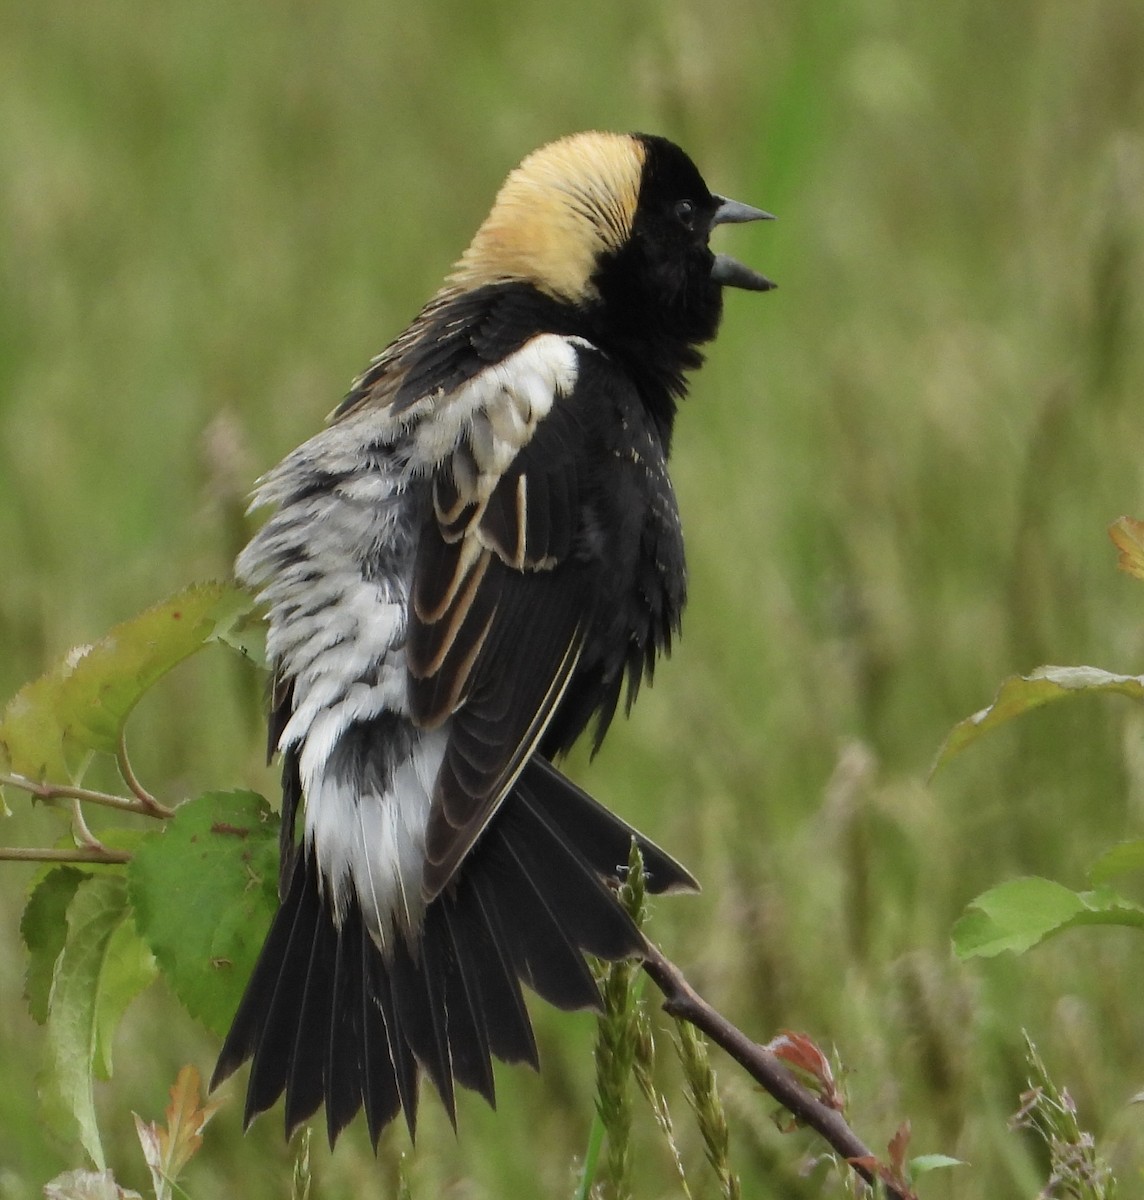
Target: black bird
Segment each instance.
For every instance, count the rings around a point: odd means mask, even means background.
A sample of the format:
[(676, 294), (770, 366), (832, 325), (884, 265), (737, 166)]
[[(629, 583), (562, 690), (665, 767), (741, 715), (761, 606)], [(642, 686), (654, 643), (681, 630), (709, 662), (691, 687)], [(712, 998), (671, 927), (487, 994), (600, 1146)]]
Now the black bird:
[(720, 321), (723, 285), (764, 292), (772, 282), (707, 245), (713, 227), (769, 214), (712, 193), (685, 152), (657, 135), (584, 133), (541, 147), (508, 176), (488, 217), (438, 293), (356, 382), (328, 425), (259, 481), (255, 504), (277, 510), (240, 556), (236, 571), (266, 602), (275, 679), (269, 745), (283, 760), (280, 906), (220, 1055), (212, 1087), (252, 1057), (245, 1121), (284, 1098), (287, 1135), (325, 1103), (330, 1143), (363, 1106), (373, 1142), (400, 1110), (414, 1133), (420, 1070), (427, 1072), (453, 1121), (455, 1082), (494, 1100), (492, 1057), (538, 1064), (521, 982), (563, 1009), (600, 1005), (584, 954), (611, 960), (640, 955), (645, 943), (612, 891), (636, 836), (653, 892), (696, 887), (688, 871), (575, 786), (551, 764), (594, 719), (594, 745), (601, 743), (626, 685), (627, 704), (677, 632), (685, 596), (684, 553), (676, 502), (666, 469), (676, 406)]

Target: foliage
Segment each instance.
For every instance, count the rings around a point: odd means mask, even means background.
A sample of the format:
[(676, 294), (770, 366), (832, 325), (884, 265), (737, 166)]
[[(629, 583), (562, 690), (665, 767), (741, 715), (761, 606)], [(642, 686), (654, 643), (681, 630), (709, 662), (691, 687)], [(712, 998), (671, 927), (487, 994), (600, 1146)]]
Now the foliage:
[[(201, 1096), (201, 1080), (194, 1066), (184, 1066), (170, 1089), (170, 1102), (166, 1111), (166, 1125), (160, 1125), (134, 1114), (135, 1131), (149, 1172), (154, 1200), (172, 1200), (180, 1177), (191, 1160), (202, 1149), (204, 1128), (219, 1107), (218, 1101), (204, 1103)], [(110, 1169), (102, 1168), (97, 1171), (74, 1170), (65, 1173), (44, 1186), (46, 1200), (143, 1200), (138, 1192), (120, 1187)]]
[(1006, 881), (972, 900), (968, 913), (954, 927), (954, 945), (962, 956), (989, 956), (1005, 951), (1023, 952), (1050, 935), (1083, 925), (1121, 925), (1144, 929), (1144, 908), (1105, 888), (1084, 892), (1077, 892), (1047, 879), (1032, 877)]
[[(633, 1110), (631, 1090), (643, 1008), (640, 996), (642, 978), (638, 965), (627, 960), (602, 966), (599, 972), (603, 1011), (598, 1020), (595, 1051), (597, 1108), (600, 1129), (605, 1139), (605, 1158), (598, 1175), (601, 1194), (608, 1200), (629, 1200), (632, 1195), (633, 1154), (631, 1133)], [(642, 859), (633, 839), (630, 851), (627, 876), (621, 890), (621, 899), (634, 920), (642, 928), (646, 920), (646, 898)], [(587, 1197), (597, 1177), (591, 1143), (578, 1195)]]
[[(1121, 843), (1102, 854), (1091, 870), (1095, 889), (1080, 893), (1047, 879), (1037, 877), (1008, 880), (975, 898), (953, 931), (956, 952), (965, 957), (994, 955), (1006, 951), (1024, 952), (1051, 935), (1083, 925), (1117, 925), (1144, 930), (1144, 907), (1108, 887), (1109, 879), (1144, 870), (1144, 839)], [(992, 705), (956, 725), (937, 758), (938, 766), (984, 734), (1044, 704), (1100, 693), (1121, 694), (1139, 702), (1144, 699), (1144, 677), (1119, 675), (1090, 667), (1042, 667), (1027, 676), (1005, 680)], [(1128, 574), (1144, 581), (1144, 522), (1122, 516), (1110, 529), (1110, 535), (1119, 552), (1118, 566)]]
[(8, 703), (0, 720), (0, 759), (8, 770), (36, 783), (79, 784), (92, 754), (119, 755), (126, 722), (137, 702), (161, 677), (208, 642), (228, 639), (236, 623), (251, 610), (251, 599), (231, 585), (209, 584), (193, 587), (115, 628), (93, 645), (76, 647), (50, 672), (21, 689)]
[(250, 792), (207, 793), (181, 805), (165, 828), (140, 844), (125, 874), (138, 930), (159, 964), (167, 981), (188, 1011), (219, 1037), (225, 1035), (259, 951), (277, 900), (278, 858), (278, 821), (262, 797)]
[[(953, 930), (954, 947), (961, 957), (990, 956), (1007, 951), (1022, 953), (1053, 935), (1084, 925), (1115, 925), (1144, 930), (1144, 907), (1108, 887), (1108, 880), (1144, 869), (1144, 839), (1117, 844), (1102, 854), (1090, 871), (1095, 888), (1080, 893), (1047, 879), (1035, 877), (1008, 880), (975, 898)], [(1080, 1128), (1075, 1100), (1053, 1082), (1032, 1041), (1026, 1033), (1027, 1057), (1033, 1076), (1010, 1128), (1035, 1130), (1049, 1149), (1051, 1171), (1042, 1195), (1102, 1199), (1113, 1197), (1117, 1178), (1097, 1154), (1094, 1136)], [(1042, 667), (1028, 676), (1005, 681), (992, 705), (957, 725), (937, 758), (937, 766), (985, 733), (1041, 705), (1092, 693), (1119, 693), (1137, 701), (1144, 699), (1144, 679), (1085, 667)], [(1110, 527), (1110, 535), (1119, 552), (1118, 567), (1135, 578), (1144, 581), (1144, 522), (1123, 516)]]
[(1053, 1080), (1034, 1043), (1026, 1034), (1026, 1058), (1029, 1069), (1028, 1088), (1021, 1094), (1021, 1107), (1010, 1119), (1010, 1129), (1031, 1131), (1043, 1142), (1049, 1152), (1050, 1164), (1049, 1178), (1041, 1194), (1044, 1198), (1068, 1197), (1074, 1200), (1113, 1200), (1117, 1190), (1115, 1176), (1097, 1152), (1093, 1135), (1080, 1126), (1075, 1102), (1066, 1088), (1059, 1087)]
[[(49, 1113), (66, 1128), (72, 1125), (98, 1174), (107, 1168), (96, 1117), (93, 1081), (112, 1077), (112, 1041), (128, 1004), (161, 973), (188, 1010), (217, 1034), (224, 1033), (261, 943), (276, 897), (277, 821), (262, 798), (252, 793), (207, 793), (171, 812), (141, 787), (126, 756), (126, 721), (138, 702), (168, 671), (211, 642), (229, 639), (237, 621), (251, 609), (250, 600), (231, 586), (207, 585), (190, 589), (120, 625), (96, 643), (71, 653), (45, 676), (20, 690), (0, 718), (0, 780), (49, 801), (71, 800), (72, 834), (79, 848), (9, 851), (8, 856), (91, 864), (99, 873), (70, 864), (46, 868), (30, 892), (20, 927), (28, 956), (25, 990), (31, 1015), (46, 1027), (52, 1068), (47, 1088)], [(177, 1131), (162, 1134), (140, 1123), (139, 1132), (159, 1200), (169, 1197), (169, 1184), (199, 1144), (182, 1114)], [(149, 831), (109, 830), (96, 839), (80, 809), (82, 801), (164, 821)], [(114, 758), (133, 797), (94, 792), (80, 786), (94, 755)], [(197, 1074), (181, 1079), (171, 1104), (182, 1113), (199, 1086)], [(67, 1187), (104, 1186), (105, 1181), (85, 1180)]]
[[(598, 1019), (595, 1050), (597, 1118), (592, 1127), (577, 1195), (578, 1200), (597, 1194), (617, 1198), (636, 1194), (633, 1188), (633, 1081), (647, 1103), (677, 1175), (676, 1182), (684, 1198), (693, 1195), (667, 1099), (658, 1089), (654, 1077), (656, 1050), (655, 1033), (644, 988), (646, 979), (635, 962), (599, 964), (603, 1012)], [(740, 1195), (739, 1181), (730, 1164), (728, 1122), (702, 1036), (687, 1022), (674, 1019), (674, 1043), (695, 1120), (722, 1196), (735, 1200)], [(642, 857), (633, 839), (625, 878), (619, 897), (639, 927), (644, 928), (649, 914)], [(605, 1142), (605, 1162), (599, 1163), (600, 1142)]]
[(171, 1088), (165, 1126), (145, 1121), (135, 1114), (136, 1130), (150, 1174), (156, 1200), (171, 1200), (175, 1184), (189, 1162), (202, 1149), (204, 1128), (219, 1107), (219, 1101), (204, 1102), (201, 1097), (201, 1081), (194, 1067), (183, 1067)]

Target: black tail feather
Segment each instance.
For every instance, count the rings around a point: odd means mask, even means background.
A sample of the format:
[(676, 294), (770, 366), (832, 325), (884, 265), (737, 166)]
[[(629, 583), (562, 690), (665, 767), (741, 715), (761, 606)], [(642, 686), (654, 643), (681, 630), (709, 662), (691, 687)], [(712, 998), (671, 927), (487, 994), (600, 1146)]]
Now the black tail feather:
[(491, 1051), (501, 1061), (525, 1063), (539, 1070), (538, 1051), (519, 982), (495, 909), (486, 905), (480, 891), (474, 887), (472, 906), (453, 906), (451, 920), (465, 932), (457, 940), (459, 951), (469, 962), (472, 972), (480, 981)]
[(429, 907), (412, 944), (399, 936), (382, 951), (371, 938), (356, 900), (349, 901), (338, 927), (323, 895), (313, 852), (295, 851), (287, 889), (215, 1068), (212, 1088), (252, 1057), (245, 1122), (284, 1097), (288, 1134), (324, 1104), (330, 1145), (363, 1106), (373, 1146), (400, 1110), (415, 1135), (419, 1068), (427, 1073), (455, 1125), (455, 1082), (496, 1103), (492, 1058), (538, 1065), (536, 1043), (520, 987), (522, 981), (559, 1008), (599, 1007), (599, 993), (584, 955), (614, 960), (641, 955), (646, 943), (608, 885), (622, 875), (633, 835), (643, 854), (651, 891), (668, 891), (697, 886), (685, 869), (537, 757), (533, 759), (453, 881)]
[(617, 902), (614, 894), (573, 844), (566, 840), (545, 814), (522, 789), (521, 795), (522, 819), (518, 830), (506, 830), (503, 838), (543, 904), (577, 948), (600, 958), (613, 961), (640, 955), (643, 950), (643, 938), (624, 909)]
[[(360, 941), (362, 934), (360, 914), (354, 907), (336, 935), (329, 1033), (324, 1046), (325, 1062), (327, 1135), (332, 1149), (340, 1132), (352, 1119), (365, 1098), (369, 1067), (367, 1032), (376, 1019), (365, 991)], [(347, 1052), (347, 1048), (361, 1046), (361, 1052)]]
[[(363, 973), (363, 990), (360, 998), (366, 1018), (363, 1025), (363, 1036), (360, 1049), (351, 1042), (340, 1047), (340, 1053), (347, 1057), (360, 1053), (362, 1068), (362, 1100), (371, 1142), (376, 1151), (382, 1132), (400, 1112), (416, 1113), (416, 1065), (405, 1071), (394, 1064), (384, 1023), (371, 1018), (379, 1010), (372, 993), (365, 984)], [(340, 1123), (337, 1132), (355, 1115), (353, 1111), (346, 1113), (339, 1111)], [(362, 945), (361, 955), (372, 952)], [(414, 1124), (410, 1121), (410, 1135), (415, 1133)], [(407, 1101), (403, 1103), (403, 1086), (406, 1090)], [(331, 1140), (337, 1135), (331, 1127)]]
[(285, 1090), (286, 1100), (284, 1115), (287, 1138), (320, 1107), (328, 1091), (326, 1073), (328, 1031), (332, 1024), (333, 990), (330, 985), (335, 964), (337, 939), (324, 936), (324, 931), (315, 929), (300, 1011), (297, 1016), (297, 1034)]
[(481, 888), (487, 906), (497, 912), (502, 930), (506, 931), (505, 942), (519, 977), (549, 1003), (564, 1010), (600, 1006), (599, 994), (593, 977), (584, 958), (514, 852), (510, 836), (502, 830), (502, 836), (492, 841), (478, 868), (474, 868), (461, 883)]
[(495, 1109), (495, 1087), (484, 1002), (481, 997), (479, 981), (464, 953), (453, 926), (451, 907), (443, 905), (433, 908), (426, 921), (439, 912), (447, 961), (454, 967), (446, 976), (446, 995), (450, 1017), (450, 1052), (455, 1079), (462, 1085), (482, 1095), (491, 1106)]
[(267, 1006), (264, 1014), (252, 1014), (258, 1025), (255, 1042), (244, 1119), (245, 1124), (276, 1101), (286, 1088), (298, 1030), (297, 1015), (302, 1008), (310, 958), (321, 916), (315, 888), (306, 888), (304, 879), (300, 888), (294, 882), (282, 911), (290, 918), (288, 939), (281, 955), (282, 968), (275, 973), (275, 963), (269, 962), (260, 985)]
[(680, 863), (613, 813), (565, 776), (545, 758), (534, 756), (523, 771), (516, 790), (534, 810), (542, 812), (563, 834), (568, 844), (577, 848), (605, 879), (621, 879), (626, 872), (632, 838), (636, 840), (642, 856), (648, 891), (654, 894), (701, 891), (699, 883)]
[(451, 1016), (446, 1007), (444, 993), (444, 967), (439, 958), (440, 941), (424, 936), (424, 930), (418, 946), (418, 959), (414, 957), (403, 938), (395, 938), (390, 973), (400, 1036), (404, 1038), (435, 1086), (452, 1124), (456, 1124), (453, 1076), (450, 1065), (447, 1023)]
[[(372, 1085), (375, 1095), (383, 1078), (387, 1087), (391, 1079), (411, 1137), (415, 1138), (419, 1079), (416, 1061), (409, 1043), (402, 1034), (393, 993), (391, 973), (363, 928), (361, 952), (366, 965), (369, 983), (367, 1003), (371, 1000), (382, 1014), (379, 1049), (384, 1049), (385, 1058), (379, 1053), (377, 1062), (378, 1070)], [(375, 1113), (379, 1119), (387, 1109), (380, 1105)], [(354, 1053), (355, 1047), (345, 1047), (345, 1053)], [(376, 1134), (379, 1138), (384, 1122)]]

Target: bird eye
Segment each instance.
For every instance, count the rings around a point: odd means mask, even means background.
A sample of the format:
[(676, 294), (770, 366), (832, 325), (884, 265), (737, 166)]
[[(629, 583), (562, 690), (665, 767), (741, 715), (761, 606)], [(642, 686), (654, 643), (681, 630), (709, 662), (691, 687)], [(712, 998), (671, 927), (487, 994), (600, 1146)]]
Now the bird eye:
[(686, 199), (678, 202), (675, 207), (675, 214), (677, 218), (684, 227), (688, 229), (692, 228), (694, 224), (696, 211), (695, 206), (691, 201)]

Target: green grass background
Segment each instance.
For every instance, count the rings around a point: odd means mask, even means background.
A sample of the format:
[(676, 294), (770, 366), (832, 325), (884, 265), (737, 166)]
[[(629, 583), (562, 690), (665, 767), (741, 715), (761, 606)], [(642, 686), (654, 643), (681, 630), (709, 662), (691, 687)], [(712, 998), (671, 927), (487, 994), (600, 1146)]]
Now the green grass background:
[[(950, 955), (950, 927), (969, 899), (994, 881), (1034, 872), (1083, 887), (1086, 865), (1105, 845), (1140, 833), (1144, 793), (1141, 713), (1121, 701), (1091, 701), (1031, 716), (926, 781), (931, 759), (952, 723), (987, 703), (1002, 676), (1052, 661), (1141, 670), (1144, 590), (1116, 570), (1104, 527), (1122, 512), (1144, 515), (1140, 403), (1144, 388), (1144, 6), (1132, 0), (750, 2), (642, 0), (558, 6), (217, 0), (170, 4), (1, 0), (0, 64), (0, 695), (6, 696), (64, 651), (192, 580), (225, 574), (243, 535), (241, 500), (254, 477), (317, 427), (356, 373), (410, 318), (472, 235), (504, 173), (537, 143), (582, 127), (664, 132), (689, 148), (714, 188), (777, 212), (779, 222), (719, 233), (719, 245), (780, 281), (773, 296), (730, 295), (724, 328), (678, 422), (674, 473), (688, 536), (692, 596), (681, 647), (595, 762), (573, 764), (588, 787), (682, 856), (706, 884), (702, 896), (659, 903), (652, 932), (721, 1010), (762, 1041), (785, 1027), (807, 1031), (846, 1061), (854, 1125), (877, 1146), (910, 1117), (914, 1151), (951, 1153), (972, 1165), (922, 1181), (922, 1197), (1032, 1196), (1046, 1176), (1037, 1146), (1004, 1126), (1024, 1085), (1021, 1028), (1029, 1030), (1134, 1195), (1144, 1166), (1140, 1110), (1126, 1103), (1144, 1084), (1144, 942), (1117, 930), (1074, 932), (1022, 958), (960, 964)], [(536, 1007), (545, 1071), (499, 1070), (499, 1113), (466, 1095), (456, 1138), (428, 1094), (414, 1153), (402, 1128), (387, 1133), (378, 1162), (356, 1126), (331, 1155), (314, 1139), (318, 1196), (389, 1194), (403, 1153), (414, 1197), (569, 1196), (592, 1114), (591, 1020)], [(260, 759), (259, 683), (218, 650), (180, 669), (132, 721), (138, 771), (168, 801), (231, 785), (275, 788)], [(0, 1197), (27, 1197), (81, 1154), (42, 1123), (36, 1098), (45, 1040), (24, 1010), (18, 920), (31, 869), (4, 866), (0, 889)], [(113, 1164), (124, 1182), (145, 1187), (129, 1112), (158, 1116), (180, 1063), (209, 1068), (217, 1048), (160, 988), (131, 1008), (98, 1103)], [(191, 1196), (285, 1196), (291, 1158), (274, 1113), (241, 1136), (239, 1078), (186, 1182)], [(718, 1057), (732, 1118), (732, 1151), (749, 1195), (821, 1195), (822, 1175), (797, 1176), (812, 1139), (775, 1130), (769, 1101)], [(677, 1195), (648, 1116), (638, 1123), (637, 1195)], [(37, 845), (57, 828), (18, 797), (3, 842)], [(703, 1185), (702, 1151), (669, 1063), (663, 1072), (688, 1160)]]

